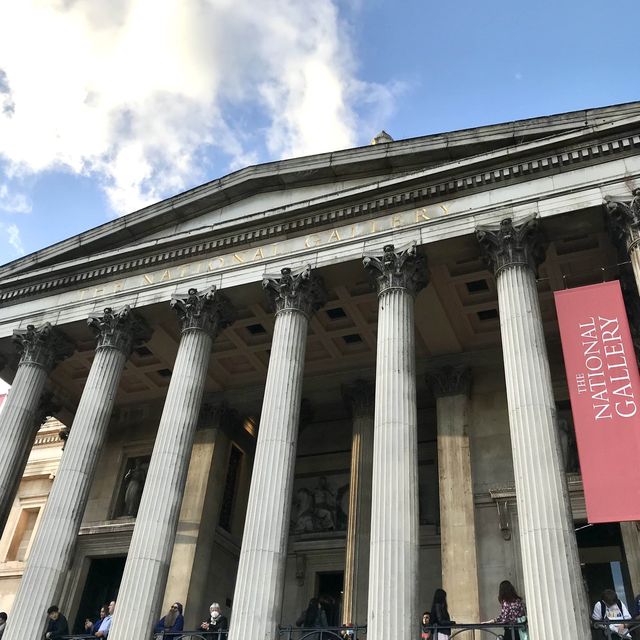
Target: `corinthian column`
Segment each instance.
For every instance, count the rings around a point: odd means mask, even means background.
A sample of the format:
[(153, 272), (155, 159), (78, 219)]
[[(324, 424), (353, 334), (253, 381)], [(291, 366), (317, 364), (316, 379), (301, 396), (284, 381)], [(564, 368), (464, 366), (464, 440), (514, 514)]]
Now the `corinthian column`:
[(48, 375), (58, 362), (71, 355), (74, 347), (63, 334), (48, 323), (38, 328), (29, 324), (26, 329), (15, 330), (13, 338), (21, 355), (17, 371), (0, 416), (0, 440), (3, 444), (3, 452), (0, 464), (0, 534), (4, 529), (31, 447), (40, 424), (37, 424), (38, 408)]
[(365, 624), (367, 616), (367, 600), (365, 591), (368, 580), (368, 570), (371, 516), (371, 499), (370, 495), (373, 463), (374, 405), (375, 389), (373, 384), (361, 380), (343, 387), (343, 397), (350, 411), (353, 423), (352, 448), (349, 494), (349, 514), (346, 546), (343, 609), (343, 623)]
[(105, 309), (103, 317), (90, 317), (88, 323), (97, 335), (97, 348), (57, 473), (48, 498), (31, 550), (26, 570), (22, 578), (4, 638), (22, 639), (39, 637), (44, 626), (47, 606), (58, 601), (72, 558), (77, 537), (94, 477), (98, 467), (98, 460), (105, 438), (122, 372), (134, 344), (147, 339), (150, 333), (145, 323), (126, 307), (117, 314), (110, 308)]
[(158, 616), (166, 584), (195, 432), (203, 395), (212, 344), (218, 333), (233, 321), (235, 314), (228, 300), (213, 287), (203, 294), (198, 294), (197, 289), (190, 289), (187, 296), (174, 296), (170, 304), (177, 313), (181, 328), (181, 339), (155, 442), (122, 580), (112, 628), (109, 634), (109, 640), (128, 640), (148, 637)]
[(590, 634), (584, 593), (556, 420), (555, 405), (536, 285), (535, 269), (544, 256), (536, 218), (529, 218), (514, 226), (510, 218), (503, 220), (498, 227), (478, 227), (477, 236), (496, 277), (518, 513), (523, 569), (531, 638), (553, 638), (560, 633), (567, 638), (587, 638)]
[(637, 288), (640, 292), (640, 189), (634, 189), (632, 193), (633, 197), (631, 201), (623, 201), (610, 197), (605, 197), (605, 204), (611, 225), (612, 234), (620, 249), (626, 250), (631, 263)]
[(416, 246), (396, 251), (392, 244), (383, 248), (383, 255), (364, 257), (364, 266), (375, 279), (379, 298), (378, 315), (371, 529), (368, 607), (368, 640), (387, 640), (391, 635), (399, 640), (408, 640), (416, 636), (419, 619), (417, 613), (417, 580), (419, 547), (417, 419), (414, 340), (414, 295), (427, 284), (425, 260), (417, 255)]
[(276, 315), (249, 497), (234, 598), (229, 640), (245, 640), (252, 638), (271, 640), (278, 638), (277, 627), (280, 621), (282, 602), (295, 461), (308, 323), (310, 314), (324, 303), (324, 293), (319, 279), (312, 275), (309, 266), (298, 272), (283, 268), (280, 276), (265, 276), (263, 284)]
[(447, 367), (426, 376), (436, 398), (437, 422), (437, 438), (440, 508), (442, 584), (448, 595), (448, 604), (454, 618), (462, 622), (472, 622), (480, 619), (475, 530), (474, 504), (468, 429), (469, 409), (470, 372), (463, 367)]

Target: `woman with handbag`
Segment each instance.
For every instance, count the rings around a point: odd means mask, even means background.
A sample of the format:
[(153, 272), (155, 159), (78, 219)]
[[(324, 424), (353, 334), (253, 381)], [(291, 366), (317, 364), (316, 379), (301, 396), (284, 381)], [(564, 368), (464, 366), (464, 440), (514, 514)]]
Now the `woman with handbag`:
[[(494, 619), (487, 622), (490, 624), (519, 624), (526, 623), (526, 609), (523, 600), (517, 593), (514, 587), (508, 580), (500, 582), (498, 599), (501, 606), (501, 610), (499, 615)], [(528, 635), (525, 628), (520, 630), (509, 627), (505, 627), (504, 640), (528, 640)]]

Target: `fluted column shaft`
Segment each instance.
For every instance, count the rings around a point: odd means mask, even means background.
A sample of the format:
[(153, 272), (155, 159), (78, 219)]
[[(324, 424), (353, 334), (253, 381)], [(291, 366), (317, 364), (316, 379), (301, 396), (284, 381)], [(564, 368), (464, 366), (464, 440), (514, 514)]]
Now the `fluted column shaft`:
[(473, 487), (468, 430), (469, 410), (469, 392), (470, 378), (468, 370), (451, 368), (442, 370), (429, 376), (436, 397), (438, 466), (439, 477), (442, 585), (447, 594), (448, 604), (452, 617), (461, 622), (472, 622), (480, 619)]
[(419, 543), (417, 417), (414, 336), (414, 293), (426, 283), (423, 264), (416, 255), (415, 247), (397, 253), (392, 245), (387, 245), (383, 256), (365, 258), (365, 267), (375, 275), (379, 295), (378, 316), (371, 526), (368, 605), (368, 640), (387, 640), (391, 635), (398, 640), (409, 640), (415, 637), (418, 629), (417, 600), (417, 586)]
[(292, 277), (290, 270), (283, 270), (283, 278), (265, 278), (263, 284), (272, 298), (277, 309), (254, 463), (235, 590), (229, 640), (244, 640), (251, 638), (274, 640), (278, 638), (277, 626), (280, 622), (296, 453), (309, 313), (319, 300), (312, 301), (313, 292), (308, 289), (310, 269)]
[(198, 296), (196, 289), (190, 289), (188, 298), (183, 299), (176, 297), (173, 301), (182, 323), (182, 335), (154, 446), (124, 571), (109, 640), (130, 640), (134, 638), (148, 638), (158, 617), (167, 579), (192, 447), (204, 390), (213, 338), (231, 320), (219, 318), (222, 311), (214, 307), (217, 300), (228, 309), (228, 305), (214, 289), (203, 296)]
[(14, 331), (14, 339), (22, 353), (18, 368), (0, 416), (0, 440), (4, 446), (0, 464), (0, 536), (3, 531), (17, 491), (35, 436), (40, 425), (38, 421), (40, 413), (38, 407), (50, 372), (58, 361), (71, 354), (71, 346), (58, 331), (48, 323), (38, 328), (31, 325), (25, 330)]
[(349, 511), (345, 559), (343, 610), (343, 622), (347, 624), (352, 623), (360, 625), (365, 624), (367, 615), (367, 592), (370, 535), (371, 513), (370, 489), (372, 480), (374, 427), (374, 385), (360, 381), (342, 390), (351, 411), (353, 426), (349, 497)]
[(130, 312), (127, 306), (120, 314), (113, 314), (110, 309), (105, 310), (105, 316), (89, 320), (102, 325), (102, 333), (98, 327), (99, 342), (56, 476), (49, 495), (11, 613), (4, 638), (13, 639), (37, 638), (44, 628), (47, 607), (58, 601), (72, 557), (91, 486), (98, 467), (98, 460), (105, 438), (122, 372), (130, 352), (134, 336), (134, 326)]
[(498, 277), (497, 285), (515, 478), (523, 569), (532, 638), (552, 637), (560, 629), (564, 629), (568, 637), (589, 637), (587, 614), (582, 596), (583, 590), (577, 548), (556, 424), (555, 405), (534, 273), (529, 267), (514, 266), (504, 270)]
[(530, 219), (515, 228), (509, 220), (502, 221), (500, 231), (480, 231), (479, 236), (486, 248), (492, 242), (493, 261), (495, 265), (511, 439), (515, 478), (522, 561), (531, 638), (536, 639), (556, 637), (560, 633), (568, 638), (588, 638), (590, 633), (576, 541), (558, 435), (554, 397), (534, 272), (535, 266), (541, 259), (536, 220)]

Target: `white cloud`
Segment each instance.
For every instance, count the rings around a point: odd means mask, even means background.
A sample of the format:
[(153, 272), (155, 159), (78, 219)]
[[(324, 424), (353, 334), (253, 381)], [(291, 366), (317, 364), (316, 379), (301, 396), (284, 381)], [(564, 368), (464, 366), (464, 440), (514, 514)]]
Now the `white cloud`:
[[(23, 246), (19, 228), (15, 223), (9, 224), (0, 222), (0, 234), (4, 235), (4, 240), (13, 248), (12, 256), (8, 256), (8, 259), (15, 258), (25, 255), (25, 251)], [(4, 260), (4, 251), (0, 250), (0, 254)]]
[[(259, 6), (251, 0), (58, 0), (22, 0), (17, 3), (0, 3), (0, 101), (0, 153), (8, 163), (10, 176), (58, 168), (99, 176), (115, 210), (123, 214), (208, 177), (202, 160), (206, 150), (215, 149), (234, 168), (263, 159), (265, 146), (269, 159), (346, 148), (371, 137), (384, 124), (378, 120), (392, 109), (396, 88), (361, 82), (357, 76), (353, 51), (333, 0), (261, 0)], [(360, 110), (376, 114), (373, 130), (361, 130), (367, 119)]]
[(29, 213), (32, 208), (31, 204), (27, 196), (21, 193), (12, 193), (8, 185), (0, 183), (0, 210), (10, 213)]

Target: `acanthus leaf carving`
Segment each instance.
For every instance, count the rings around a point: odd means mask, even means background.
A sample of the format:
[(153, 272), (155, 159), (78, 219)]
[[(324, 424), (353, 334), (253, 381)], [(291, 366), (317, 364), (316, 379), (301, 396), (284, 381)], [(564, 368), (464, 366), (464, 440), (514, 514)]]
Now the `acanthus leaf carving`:
[(301, 269), (295, 271), (290, 268), (283, 268), (279, 275), (264, 274), (262, 285), (267, 295), (271, 306), (277, 313), (284, 310), (297, 310), (309, 316), (315, 311), (323, 306), (326, 300), (326, 292), (321, 278), (313, 273), (311, 266), (307, 265)]
[(170, 303), (171, 307), (177, 314), (182, 332), (193, 330), (200, 330), (204, 331), (214, 338), (223, 330), (235, 321), (237, 315), (236, 311), (226, 296), (219, 291), (214, 285), (204, 292), (199, 294), (196, 288), (189, 288), (187, 295), (174, 294)]
[(637, 188), (632, 191), (632, 199), (629, 201), (618, 199), (612, 196), (605, 196), (605, 206), (608, 216), (610, 227), (614, 242), (619, 245), (625, 244), (628, 252), (631, 252), (640, 242), (640, 188)]
[(13, 340), (20, 354), (20, 364), (27, 363), (39, 365), (49, 371), (53, 369), (57, 363), (71, 356), (75, 348), (73, 343), (60, 331), (47, 322), (39, 327), (30, 324), (24, 329), (16, 329), (13, 333)]
[(497, 277), (504, 269), (515, 266), (525, 266), (531, 268), (535, 274), (539, 265), (544, 261), (545, 253), (544, 239), (540, 231), (537, 217), (532, 215), (515, 224), (511, 218), (503, 219), (498, 226), (484, 225), (476, 227), (476, 236), (487, 262), (493, 269)]
[(132, 311), (128, 304), (121, 311), (116, 312), (110, 307), (105, 308), (102, 316), (92, 316), (88, 318), (87, 323), (91, 329), (95, 332), (97, 341), (97, 348), (114, 348), (119, 350), (129, 357), (134, 346), (144, 343), (150, 338), (152, 331), (144, 319)]
[(382, 255), (376, 254), (366, 255), (363, 259), (364, 267), (374, 280), (379, 295), (390, 289), (406, 289), (410, 294), (415, 295), (428, 284), (428, 275), (425, 257), (418, 254), (416, 243), (414, 242), (407, 247), (396, 250), (395, 245), (389, 244), (384, 246)]

